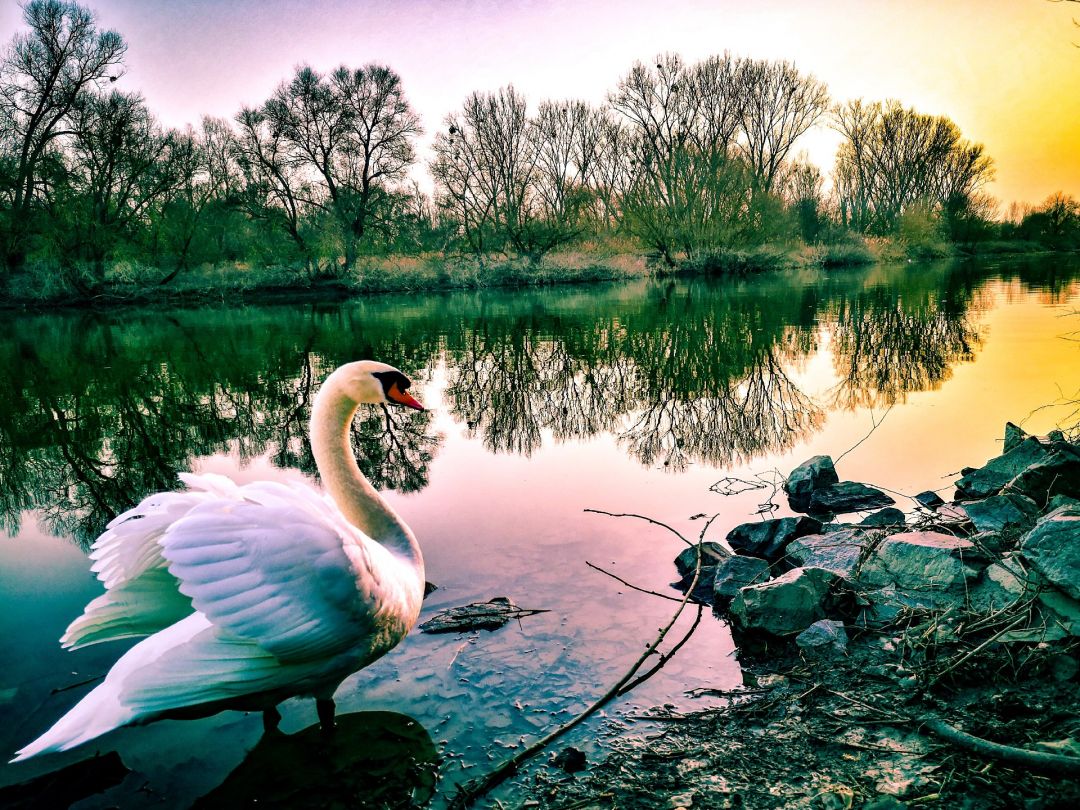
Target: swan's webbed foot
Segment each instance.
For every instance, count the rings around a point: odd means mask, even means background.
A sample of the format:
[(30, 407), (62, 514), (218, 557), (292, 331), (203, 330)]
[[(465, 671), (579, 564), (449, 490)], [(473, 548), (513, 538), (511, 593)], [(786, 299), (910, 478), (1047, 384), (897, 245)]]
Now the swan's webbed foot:
[(282, 717), (276, 706), (263, 710), (263, 724), (264, 734), (272, 734), (279, 733), (279, 724)]
[(317, 712), (320, 723), (321, 733), (325, 736), (333, 736), (336, 727), (335, 722), (335, 713), (336, 707), (333, 699), (329, 698), (327, 699), (317, 699), (316, 704)]

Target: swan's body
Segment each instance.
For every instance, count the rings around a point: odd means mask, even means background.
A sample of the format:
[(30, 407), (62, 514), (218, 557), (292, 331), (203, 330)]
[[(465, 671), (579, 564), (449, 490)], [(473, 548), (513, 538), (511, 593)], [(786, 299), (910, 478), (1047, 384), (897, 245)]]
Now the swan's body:
[(363, 360), (343, 366), (326, 379), (313, 405), (311, 425), (312, 448), (327, 496), (305, 486), (263, 482), (240, 486), (219, 475), (181, 475), (188, 491), (152, 495), (113, 521), (92, 548), (93, 570), (107, 587), (68, 628), (60, 643), (73, 649), (102, 641), (148, 635), (115, 663), (103, 681), (36, 741), (19, 751), (14, 762), (48, 751), (66, 750), (118, 727), (169, 717), (203, 716), (228, 708), (264, 711), (272, 726), (277, 718), (276, 704), (291, 696), (315, 696), (324, 726), (333, 722), (332, 694), (343, 679), (393, 648), (417, 621), (424, 593), (424, 562), (412, 532), (361, 474), (349, 445), (349, 427), (359, 403), (420, 405), (405, 392), (410, 383), (396, 368)]

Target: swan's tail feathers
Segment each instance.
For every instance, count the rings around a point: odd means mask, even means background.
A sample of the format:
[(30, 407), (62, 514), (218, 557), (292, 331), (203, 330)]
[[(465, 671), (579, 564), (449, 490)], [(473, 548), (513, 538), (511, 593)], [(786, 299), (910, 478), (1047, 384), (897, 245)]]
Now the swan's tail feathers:
[(190, 598), (180, 593), (175, 579), (166, 569), (152, 569), (133, 580), (117, 586), (89, 603), (81, 616), (74, 620), (60, 639), (63, 648), (75, 649), (106, 641), (150, 635), (171, 625), (193, 612)]
[(88, 694), (44, 734), (17, 752), (11, 763), (18, 762), (40, 754), (67, 750), (129, 723), (136, 719), (134, 710), (122, 704), (116, 685), (106, 681)]

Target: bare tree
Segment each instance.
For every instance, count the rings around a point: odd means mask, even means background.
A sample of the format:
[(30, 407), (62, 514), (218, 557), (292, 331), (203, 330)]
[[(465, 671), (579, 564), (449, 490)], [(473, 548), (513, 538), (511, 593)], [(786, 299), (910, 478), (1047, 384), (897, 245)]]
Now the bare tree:
[(833, 126), (845, 137), (837, 153), (836, 184), (845, 223), (857, 229), (883, 233), (894, 231), (902, 214), (916, 204), (940, 210), (952, 201), (972, 200), (981, 187), (993, 177), (993, 162), (984, 152), (983, 146), (964, 140), (957, 125), (946, 117), (922, 114), (893, 100), (869, 104), (856, 100), (835, 109)]
[(331, 213), (339, 226), (346, 268), (351, 266), (371, 224), (377, 220), (375, 209), (390, 191), (389, 184), (401, 180), (414, 159), (412, 139), (420, 133), (419, 119), (404, 98), (399, 76), (389, 68), (372, 64), (356, 70), (341, 66), (326, 78), (308, 66), (300, 67), (292, 80), (281, 84), (262, 109), (273, 133), (279, 133), (319, 180), (323, 194), (310, 201)]
[(829, 109), (829, 97), (826, 85), (811, 76), (804, 76), (788, 61), (751, 60), (741, 63), (743, 99), (741, 124), (744, 154), (761, 188), (767, 192), (772, 191), (784, 161), (796, 140), (820, 119)]
[(31, 211), (39, 195), (39, 169), (55, 140), (70, 132), (66, 125), (67, 117), (84, 93), (98, 86), (107, 78), (113, 81), (127, 47), (119, 35), (112, 31), (98, 31), (92, 12), (75, 3), (58, 0), (30, 0), (23, 8), (23, 18), (30, 30), (16, 35), (0, 62), (0, 125), (3, 129), (3, 140), (11, 150), (10, 173), (2, 193), (9, 211), (3, 247), (6, 268), (10, 270), (21, 264), (25, 254)]
[(104, 280), (104, 261), (120, 236), (142, 222), (153, 206), (166, 197), (180, 182), (185, 148), (173, 133), (163, 133), (139, 94), (114, 91), (105, 95), (82, 94), (67, 115), (72, 135), (67, 153), (69, 166), (67, 182), (75, 198), (65, 209), (74, 221), (67, 223), (76, 241), (76, 256), (90, 261), (90, 279), (72, 277), (77, 286), (87, 291)]
[(234, 155), (240, 175), (239, 199), (247, 214), (255, 219), (267, 221), (285, 230), (309, 265), (313, 255), (302, 227), (311, 192), (309, 185), (301, 170), (301, 163), (280, 131), (269, 124), (266, 115), (260, 110), (245, 108), (235, 118), (240, 129), (233, 143)]

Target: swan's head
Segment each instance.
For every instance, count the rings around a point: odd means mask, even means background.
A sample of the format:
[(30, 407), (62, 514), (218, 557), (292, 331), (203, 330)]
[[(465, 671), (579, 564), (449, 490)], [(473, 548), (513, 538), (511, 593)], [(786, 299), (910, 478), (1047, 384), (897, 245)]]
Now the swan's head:
[(411, 385), (411, 380), (396, 368), (387, 364), (374, 361), (365, 360), (346, 364), (335, 371), (330, 377), (341, 387), (344, 394), (359, 404), (396, 404), (423, 411), (424, 406), (408, 393), (408, 389)]

